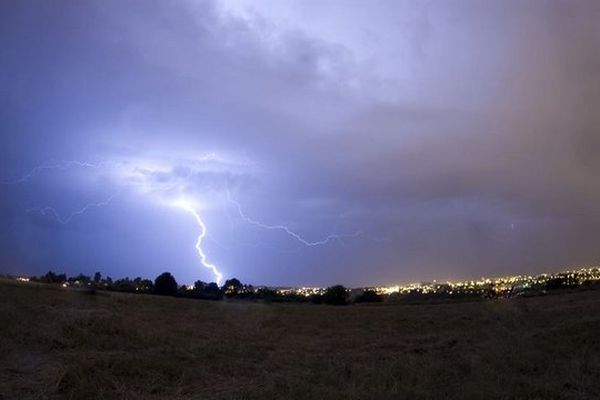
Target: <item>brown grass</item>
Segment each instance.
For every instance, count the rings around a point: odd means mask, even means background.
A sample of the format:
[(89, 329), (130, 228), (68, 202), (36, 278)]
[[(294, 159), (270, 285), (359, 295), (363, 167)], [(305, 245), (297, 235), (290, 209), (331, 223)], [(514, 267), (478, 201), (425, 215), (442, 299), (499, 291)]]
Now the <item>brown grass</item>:
[(94, 295), (41, 285), (0, 282), (0, 399), (48, 398), (97, 399), (524, 399), (600, 399), (600, 290), (527, 298), (469, 303), (425, 305), (360, 305), (338, 307), (303, 304), (268, 304), (237, 302), (215, 302), (150, 296), (100, 293)]

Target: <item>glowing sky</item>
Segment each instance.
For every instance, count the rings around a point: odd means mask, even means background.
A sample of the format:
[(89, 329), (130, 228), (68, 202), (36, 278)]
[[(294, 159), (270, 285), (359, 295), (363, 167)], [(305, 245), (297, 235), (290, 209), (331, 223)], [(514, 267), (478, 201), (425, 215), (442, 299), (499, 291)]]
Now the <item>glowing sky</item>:
[(71, 1), (57, 2), (8, 0), (0, 4), (0, 271), (18, 274), (40, 274), (51, 268), (59, 272), (151, 277), (168, 270), (182, 282), (215, 280), (209, 269), (201, 267), (195, 247), (200, 228), (186, 207), (192, 205), (208, 229), (202, 247), (208, 260), (226, 276), (257, 284), (284, 285), (365, 285), (561, 269), (566, 266), (600, 262), (600, 3), (596, 1), (249, 1)]

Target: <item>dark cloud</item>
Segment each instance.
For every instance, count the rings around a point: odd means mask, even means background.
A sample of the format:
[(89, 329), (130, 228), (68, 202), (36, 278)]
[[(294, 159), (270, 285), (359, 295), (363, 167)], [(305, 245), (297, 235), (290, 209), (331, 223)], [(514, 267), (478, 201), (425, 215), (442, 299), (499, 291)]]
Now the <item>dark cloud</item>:
[[(67, 160), (106, 162), (101, 168), (42, 169), (24, 183), (0, 187), (0, 264), (9, 272), (38, 273), (51, 267), (71, 272), (102, 270), (113, 275), (154, 275), (168, 268), (183, 280), (212, 279), (198, 263), (193, 249), (197, 228), (187, 215), (164, 204), (181, 195), (197, 199), (209, 231), (205, 252), (227, 275), (261, 284), (363, 284), (558, 269), (566, 264), (599, 262), (600, 253), (594, 239), (600, 234), (599, 185), (600, 118), (595, 106), (600, 100), (600, 7), (594, 2), (456, 2), (446, 4), (382, 1), (365, 8), (361, 2), (298, 3), (188, 2), (105, 2), (80, 3), (4, 2), (0, 7), (0, 88), (1, 180), (17, 180), (38, 165)], [(226, 197), (228, 189), (248, 216), (270, 225), (286, 224), (312, 241), (334, 233), (362, 231), (362, 235), (309, 249), (284, 233), (245, 224)], [(25, 212), (32, 207), (52, 206), (63, 216), (119, 192), (110, 205), (91, 209), (64, 226), (48, 215)]]

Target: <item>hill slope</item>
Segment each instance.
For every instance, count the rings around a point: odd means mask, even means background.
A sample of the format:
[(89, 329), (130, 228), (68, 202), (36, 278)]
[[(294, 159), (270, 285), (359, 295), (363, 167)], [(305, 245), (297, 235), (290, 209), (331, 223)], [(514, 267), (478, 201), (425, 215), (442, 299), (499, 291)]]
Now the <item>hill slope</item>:
[(272, 398), (305, 399), (325, 398), (370, 399), (404, 398), (419, 399), (487, 399), (538, 398), (591, 399), (600, 396), (600, 291), (585, 291), (540, 297), (483, 302), (427, 305), (373, 305), (338, 307), (297, 304), (272, 304), (198, 301), (155, 296), (100, 293), (93, 295), (52, 286), (0, 282), (0, 398), (16, 398), (245, 399)]

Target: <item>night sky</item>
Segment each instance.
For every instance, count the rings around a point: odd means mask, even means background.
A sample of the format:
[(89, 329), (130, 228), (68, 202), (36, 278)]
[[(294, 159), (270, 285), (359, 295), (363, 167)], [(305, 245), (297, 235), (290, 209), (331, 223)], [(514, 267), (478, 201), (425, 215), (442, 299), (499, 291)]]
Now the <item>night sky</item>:
[(208, 261), (229, 277), (257, 285), (367, 285), (551, 271), (600, 261), (600, 1), (249, 1), (38, 1), (4, 0), (0, 8), (0, 271), (26, 275), (56, 272), (152, 277), (170, 270), (181, 283), (216, 280), (212, 272), (202, 265), (195, 247), (201, 229), (190, 209), (197, 213), (208, 230), (200, 245)]

